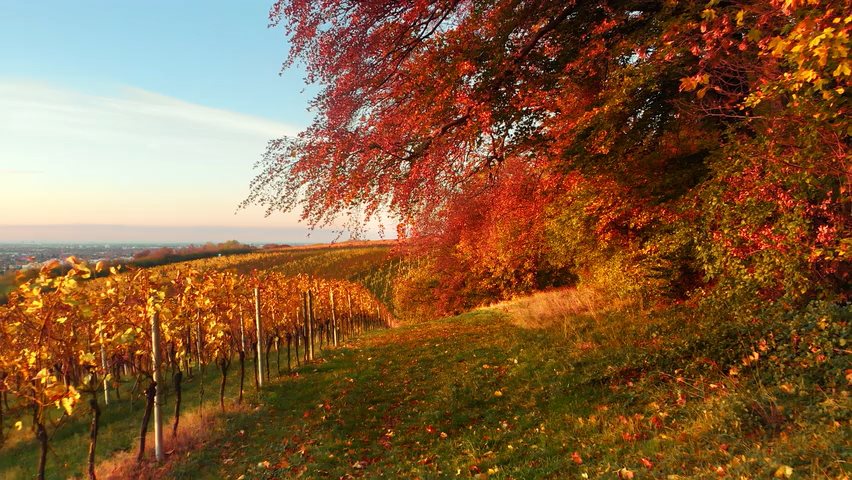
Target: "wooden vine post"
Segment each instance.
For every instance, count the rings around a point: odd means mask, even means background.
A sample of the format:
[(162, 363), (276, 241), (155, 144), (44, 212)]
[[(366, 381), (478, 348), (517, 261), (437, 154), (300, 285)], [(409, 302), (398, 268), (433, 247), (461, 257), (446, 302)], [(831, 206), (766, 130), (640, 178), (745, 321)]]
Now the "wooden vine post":
[(101, 362), (104, 373), (103, 383), (104, 393), (104, 397), (105, 405), (109, 405), (109, 382), (108, 384), (109, 375), (107, 367), (106, 355), (104, 343), (104, 336), (101, 332), (101, 346), (100, 350)]
[(347, 290), (348, 317), (348, 324), (346, 330), (346, 336), (350, 338), (353, 334), (354, 322), (352, 308), (351, 295)]
[(245, 366), (245, 357), (246, 345), (244, 321), (243, 315), (242, 304), (239, 304), (239, 311), (240, 335), (240, 346), (238, 354), (240, 363), (240, 378), (239, 391), (238, 404), (242, 403), (244, 388)]
[(333, 289), (329, 289), (330, 302), (331, 318), (331, 324), (333, 344), (336, 348), (338, 345), (338, 328), (335, 311), (334, 298)]
[(308, 361), (314, 361), (314, 323), (313, 300), (313, 296), (311, 290), (308, 290), (307, 295), (307, 313), (306, 317), (307, 321), (307, 337)]
[(154, 312), (151, 317), (152, 331), (152, 366), (153, 380), (156, 385), (156, 391), (154, 403), (154, 424), (155, 446), (155, 456), (157, 461), (160, 462), (164, 460), (162, 423), (163, 423), (162, 412), (162, 391), (160, 373), (161, 351), (160, 339), (159, 316), (157, 312)]
[(255, 287), (254, 291), (255, 303), (255, 315), (257, 339), (257, 356), (258, 360), (257, 362), (258, 386), (263, 387), (263, 362), (259, 360), (263, 358), (263, 341), (262, 330), (261, 313), (260, 294), (259, 287)]

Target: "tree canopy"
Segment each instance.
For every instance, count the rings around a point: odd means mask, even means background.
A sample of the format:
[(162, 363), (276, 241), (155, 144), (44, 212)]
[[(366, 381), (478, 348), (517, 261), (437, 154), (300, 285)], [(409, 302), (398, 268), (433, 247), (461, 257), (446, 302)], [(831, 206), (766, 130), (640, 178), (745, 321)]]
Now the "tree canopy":
[(317, 226), (362, 210), (368, 217), (389, 210), (399, 221), (398, 234), (412, 238), (419, 254), (431, 259), (431, 284), (445, 311), (529, 289), (617, 275), (626, 289), (681, 298), (695, 292), (721, 289), (760, 299), (847, 298), (849, 244), (848, 84), (852, 69), (848, 54), (852, 18), (844, 1), (826, 0), (718, 1), (698, 2), (499, 0), (382, 1), (280, 0), (270, 10), (271, 23), (282, 26), (292, 46), (285, 64), (305, 63), (308, 80), (323, 87), (313, 103), (317, 118), (298, 138), (272, 140), (246, 202), (265, 205), (269, 212), (301, 208), (307, 222)]

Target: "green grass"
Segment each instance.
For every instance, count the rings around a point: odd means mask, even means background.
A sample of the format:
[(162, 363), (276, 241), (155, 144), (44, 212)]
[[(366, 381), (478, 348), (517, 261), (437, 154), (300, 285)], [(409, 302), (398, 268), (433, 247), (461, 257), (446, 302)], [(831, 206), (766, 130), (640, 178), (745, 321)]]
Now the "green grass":
[[(331, 278), (347, 279), (360, 282), (383, 299), (387, 299), (392, 273), (398, 262), (390, 254), (390, 248), (386, 246), (324, 247), (240, 255), (232, 255), (192, 261), (198, 268), (233, 269), (248, 273), (251, 269), (274, 270), (290, 275), (304, 273)], [(46, 477), (53, 479), (66, 478), (70, 475), (81, 475), (85, 467), (90, 419), (90, 412), (85, 397), (72, 417), (61, 418), (58, 409), (49, 410), (53, 420), (48, 429), (51, 436)], [(136, 448), (144, 401), (140, 393), (136, 394), (131, 406), (129, 391), (133, 382), (122, 385), (121, 396), (123, 400), (107, 406), (100, 400), (103, 411), (96, 458), (99, 462), (115, 453)], [(17, 409), (4, 413), (3, 423), (6, 440), (0, 448), (0, 480), (31, 478), (36, 470), (38, 453), (38, 447), (30, 430), (31, 420), (26, 412)], [(213, 365), (206, 367), (205, 386), (205, 405), (216, 405), (220, 375)], [(184, 413), (198, 406), (198, 378), (184, 380)], [(229, 372), (225, 402), (233, 402), (237, 396), (238, 366), (235, 359)], [(168, 382), (165, 424), (171, 424), (173, 411), (170, 381)], [(246, 396), (252, 399), (254, 384), (249, 369), (246, 380)], [(23, 421), (23, 429), (17, 432), (12, 427), (17, 420)], [(274, 353), (272, 359), (272, 372), (276, 371)], [(286, 358), (282, 358), (282, 368), (286, 368)]]
[[(48, 479), (64, 479), (74, 475), (82, 476), (86, 467), (91, 413), (87, 405), (88, 395), (84, 397), (72, 417), (61, 417), (58, 409), (49, 409), (53, 424), (47, 428), (51, 437), (46, 470)], [(112, 391), (110, 405), (104, 405), (101, 391), (99, 401), (102, 413), (95, 461), (99, 462), (118, 452), (135, 450), (138, 445), (138, 435), (144, 408), (144, 397), (139, 393), (133, 395), (129, 394), (135, 380), (128, 378), (120, 387), (121, 400), (117, 399)], [(37, 465), (38, 445), (30, 431), (31, 419), (18, 410), (16, 415), (5, 417), (7, 443), (0, 450), (0, 478), (7, 480), (25, 479), (34, 477)], [(200, 404), (200, 377), (196, 368), (194, 378), (184, 377), (182, 392), (182, 416), (197, 409)], [(215, 365), (209, 365), (205, 367), (204, 384), (204, 408), (218, 408), (218, 395), (221, 376)], [(239, 364), (235, 358), (228, 372), (225, 395), (226, 409), (231, 408), (238, 398), (239, 376)], [(247, 357), (244, 391), (244, 402), (251, 403), (258, 401), (253, 376), (254, 363)], [(170, 435), (174, 409), (174, 397), (170, 379), (165, 389), (164, 420), (164, 430)], [(275, 351), (270, 354), (270, 372), (273, 379), (278, 377)], [(24, 423), (21, 431), (9, 430), (9, 426), (19, 419)], [(286, 375), (286, 348), (281, 355), (281, 372)], [(149, 425), (149, 431), (153, 431), (153, 419)], [(153, 450), (153, 444), (148, 444), (146, 450)], [(140, 389), (148, 385), (146, 380)], [(294, 358), (291, 365), (297, 365)]]
[[(635, 478), (769, 478), (792, 471), (792, 478), (848, 478), (852, 448), (847, 351), (844, 337), (849, 317), (828, 318), (822, 313), (804, 314), (785, 323), (736, 322), (723, 316), (699, 315), (696, 309), (677, 307), (655, 312), (616, 311), (562, 315), (548, 329), (521, 329), (498, 309), (482, 309), (458, 316), (368, 334), (345, 347), (324, 352), (322, 359), (270, 383), (255, 411), (228, 411), (204, 447), (171, 460), (168, 478), (251, 479), (296, 478), (513, 478), (617, 478), (617, 471), (627, 468)], [(208, 268), (268, 269), (361, 281), (382, 298), (387, 298), (394, 273), (401, 268), (386, 246), (333, 249), (298, 250), (198, 261)], [(88, 409), (84, 406), (52, 436), (48, 479), (82, 474), (88, 440)], [(134, 447), (143, 404), (137, 397), (132, 413), (126, 400), (104, 409), (97, 460)], [(0, 479), (32, 478), (38, 449), (26, 427), (0, 449)], [(215, 403), (219, 372), (208, 366), (207, 401)], [(186, 411), (197, 405), (197, 380), (186, 383)], [(231, 367), (226, 398), (234, 402), (238, 372), (236, 364)], [(535, 301), (512, 311), (518, 324), (535, 311)], [(246, 390), (253, 400), (253, 379), (249, 375)], [(166, 423), (171, 422), (172, 399), (168, 399)], [(791, 328), (802, 345), (792, 347)], [(17, 418), (5, 418), (7, 429)]]
[(479, 310), (456, 317), (371, 334), (351, 346), (333, 351), (321, 362), (271, 387), (257, 412), (229, 416), (215, 442), (179, 461), (170, 472), (173, 478), (373, 478), (444, 478), (457, 476), (501, 479), (558, 478), (615, 478), (619, 469), (628, 469), (637, 478), (768, 478), (790, 466), (794, 478), (842, 478), (849, 470), (849, 401), (844, 389), (829, 391), (801, 376), (770, 385), (772, 365), (753, 366), (733, 376), (704, 356), (713, 350), (713, 342), (697, 334), (681, 312), (671, 311), (640, 318), (623, 313), (575, 318), (576, 333), (567, 339), (553, 330), (526, 330), (511, 325), (497, 310)]

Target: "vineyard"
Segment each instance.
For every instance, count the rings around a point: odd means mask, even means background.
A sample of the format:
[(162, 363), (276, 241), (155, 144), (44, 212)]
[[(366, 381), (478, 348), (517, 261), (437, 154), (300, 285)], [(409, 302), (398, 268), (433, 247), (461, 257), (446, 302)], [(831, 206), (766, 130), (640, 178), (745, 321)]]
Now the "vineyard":
[[(228, 406), (226, 392), (233, 392), (235, 405), (244, 403), (248, 381), (258, 393), (271, 378), (316, 359), (320, 351), (368, 330), (389, 326), (393, 317), (368, 288), (344, 277), (366, 277), (374, 289), (389, 283), (389, 276), (378, 277), (358, 270), (368, 264), (350, 261), (366, 253), (374, 261), (387, 255), (387, 248), (367, 252), (330, 250), (311, 261), (314, 250), (297, 254), (299, 260), (339, 272), (336, 279), (296, 262), (282, 272), (290, 253), (255, 254), (209, 259), (154, 268), (123, 271), (112, 267), (105, 277), (105, 265), (91, 266), (73, 257), (66, 259), (71, 269), (62, 276), (51, 276), (58, 262), (45, 264), (38, 276), (18, 287), (0, 313), (0, 441), (6, 440), (0, 473), (11, 466), (5, 460), (14, 460), (18, 471), (38, 472), (38, 478), (64, 478), (70, 470), (84, 471), (94, 479), (101, 427), (108, 434), (112, 424), (101, 418), (127, 422), (128, 406), (139, 429), (133, 434), (126, 424), (119, 427), (138, 442), (137, 457), (140, 461), (151, 454), (145, 435), (153, 422), (155, 459), (163, 459), (162, 436), (179, 432), (185, 383), (191, 383), (201, 405), (212, 399), (223, 412)], [(51, 441), (62, 439), (62, 429), (79, 427), (89, 420), (88, 453), (78, 451), (76, 464), (51, 464)], [(17, 452), (38, 450), (34, 465), (20, 465)], [(173, 410), (170, 424), (165, 426), (163, 407), (168, 400)], [(214, 392), (205, 399), (205, 383), (215, 382), (209, 389)], [(143, 407), (133, 408), (134, 397), (142, 399)]]

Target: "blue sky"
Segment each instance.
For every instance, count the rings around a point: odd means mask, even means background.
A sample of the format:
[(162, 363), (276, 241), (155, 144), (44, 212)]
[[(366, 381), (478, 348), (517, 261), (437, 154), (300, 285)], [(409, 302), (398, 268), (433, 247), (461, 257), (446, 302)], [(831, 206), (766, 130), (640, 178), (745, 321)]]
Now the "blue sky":
[(297, 223), (297, 214), (277, 214), (266, 219), (259, 208), (233, 213), (247, 193), (254, 166), (269, 139), (298, 133), (311, 122), (308, 103), (318, 88), (305, 86), (300, 67), (279, 75), (288, 48), (282, 29), (267, 29), (270, 0), (216, 1), (126, 1), (40, 2), (0, 0), (0, 157), (0, 241), (59, 240), (77, 225), (76, 239), (107, 240), (108, 230), (87, 225), (119, 225), (157, 234), (132, 240), (169, 241), (169, 228), (185, 237), (196, 226), (199, 241), (233, 238), (255, 242), (256, 232), (264, 232), (262, 241), (273, 241), (275, 229), (281, 230), (281, 241), (300, 241), (304, 226)]
[(315, 88), (304, 92), (303, 72), (298, 68), (278, 76), (288, 48), (282, 29), (268, 29), (268, 10), (273, 0), (151, 1), (137, 2), (96, 0), (79, 2), (0, 0), (0, 59), (0, 75), (46, 81), (86, 93), (109, 94), (121, 86), (130, 86), (202, 105), (254, 115), (301, 126), (307, 125), (312, 116), (305, 110)]

